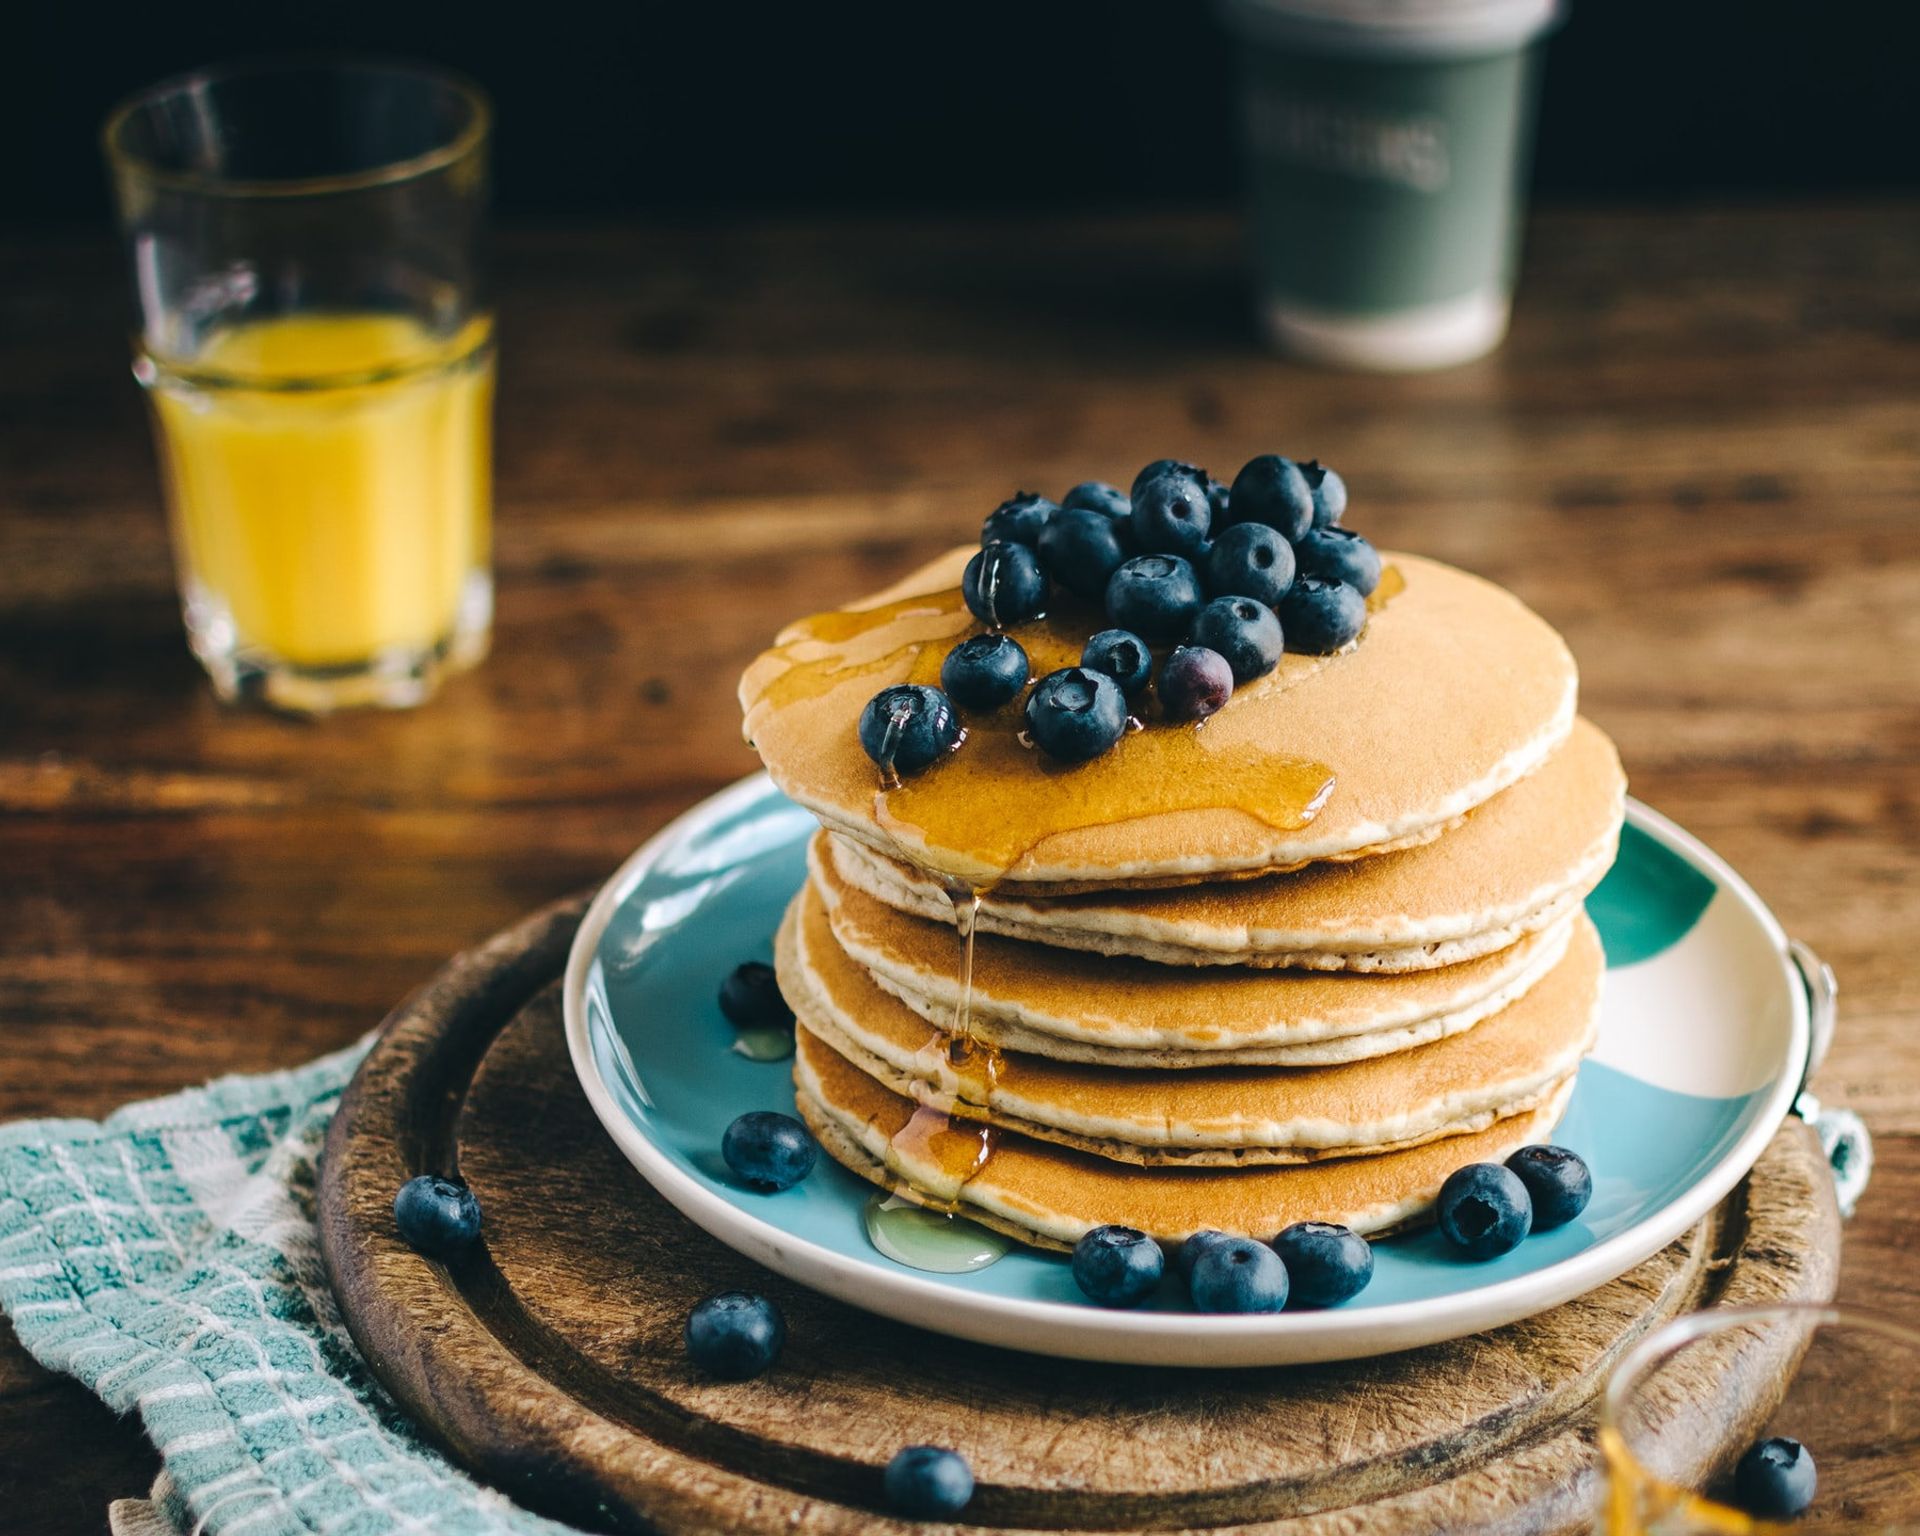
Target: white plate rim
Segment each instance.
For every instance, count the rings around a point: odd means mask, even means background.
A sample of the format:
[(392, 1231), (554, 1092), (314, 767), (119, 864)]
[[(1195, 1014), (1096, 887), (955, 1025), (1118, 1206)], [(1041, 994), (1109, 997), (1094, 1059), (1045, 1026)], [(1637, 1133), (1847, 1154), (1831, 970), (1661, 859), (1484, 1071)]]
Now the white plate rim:
[(1785, 1062), (1751, 1125), (1692, 1186), (1641, 1222), (1546, 1268), (1441, 1298), (1399, 1302), (1352, 1312), (1336, 1309), (1256, 1315), (1136, 1312), (959, 1290), (913, 1271), (853, 1258), (789, 1233), (712, 1192), (684, 1171), (627, 1117), (594, 1060), (586, 1003), (586, 979), (601, 938), (627, 892), (669, 845), (775, 788), (763, 771), (739, 780), (675, 817), (629, 856), (593, 899), (573, 941), (563, 979), (563, 1019), (569, 1054), (583, 1090), (603, 1128), (650, 1185), (693, 1223), (737, 1251), (801, 1284), (867, 1311), (962, 1339), (1054, 1357), (1124, 1364), (1204, 1368), (1272, 1366), (1364, 1358), (1463, 1337), (1536, 1315), (1605, 1284), (1647, 1259), (1695, 1225), (1744, 1178), (1783, 1122), (1799, 1090), (1810, 1047), (1810, 1006), (1782, 926), (1744, 879), (1695, 835), (1629, 796), (1626, 822), (1709, 873), (1768, 934), (1791, 1003)]

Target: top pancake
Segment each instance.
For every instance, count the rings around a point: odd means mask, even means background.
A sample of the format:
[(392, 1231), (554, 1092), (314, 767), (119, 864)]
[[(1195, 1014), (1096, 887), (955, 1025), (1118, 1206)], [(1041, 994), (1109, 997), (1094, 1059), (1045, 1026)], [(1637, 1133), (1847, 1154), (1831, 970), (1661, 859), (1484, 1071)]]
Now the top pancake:
[[(1561, 638), (1508, 592), (1436, 561), (1394, 554), (1368, 627), (1354, 646), (1329, 658), (1287, 654), (1277, 671), (1244, 687), (1202, 728), (1150, 724), (1092, 763), (1066, 768), (1019, 744), (1020, 704), (967, 720), (968, 739), (950, 756), (888, 791), (856, 738), (859, 712), (878, 689), (903, 681), (935, 682), (946, 651), (980, 627), (961, 603), (955, 586), (969, 550), (944, 556), (863, 604), (791, 625), (741, 678), (746, 733), (781, 789), (839, 831), (901, 861), (968, 883), (1051, 893), (1132, 884), (1172, 884), (1289, 868), (1422, 841), (1541, 764), (1571, 730), (1578, 679)], [(1038, 675), (1077, 662), (1080, 642), (1106, 622), (1091, 609), (1063, 608), (1049, 619), (1013, 629)]]

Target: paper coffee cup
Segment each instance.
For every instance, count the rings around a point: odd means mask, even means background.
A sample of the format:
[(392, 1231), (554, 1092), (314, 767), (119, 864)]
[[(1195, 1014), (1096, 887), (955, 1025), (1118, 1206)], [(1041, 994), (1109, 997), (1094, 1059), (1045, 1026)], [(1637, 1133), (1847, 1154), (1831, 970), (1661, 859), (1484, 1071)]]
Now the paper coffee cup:
[(1238, 39), (1252, 243), (1262, 318), (1275, 345), (1292, 354), (1336, 366), (1380, 371), (1447, 367), (1481, 355), (1497, 345), (1507, 330), (1530, 153), (1539, 41), (1561, 16), (1557, 0), (1224, 0), (1221, 10)]

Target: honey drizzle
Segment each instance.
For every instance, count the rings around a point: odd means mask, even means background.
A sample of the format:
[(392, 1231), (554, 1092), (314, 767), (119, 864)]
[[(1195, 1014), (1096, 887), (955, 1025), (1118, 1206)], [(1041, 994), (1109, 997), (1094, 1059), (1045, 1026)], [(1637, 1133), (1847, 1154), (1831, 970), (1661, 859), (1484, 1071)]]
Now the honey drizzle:
[[(1334, 788), (1333, 770), (1314, 761), (1276, 756), (1261, 743), (1220, 746), (1202, 727), (1146, 723), (1130, 716), (1127, 737), (1111, 752), (1087, 764), (1059, 765), (1037, 752), (1024, 730), (1023, 697), (1012, 703), (970, 720), (961, 749), (917, 777), (903, 779), (885, 763), (875, 798), (876, 820), (940, 875), (960, 942), (959, 998), (949, 1026), (926, 1046), (915, 1075), (940, 1087), (949, 1072), (955, 1081), (954, 1111), (920, 1104), (890, 1140), (897, 1170), (911, 1167), (917, 1192), (951, 1217), (960, 1209), (964, 1190), (990, 1163), (998, 1137), (994, 1126), (956, 1112), (963, 1105), (988, 1111), (1000, 1071), (1000, 1053), (973, 1028), (974, 944), (982, 895), (1050, 836), (1170, 812), (1233, 808), (1284, 831), (1310, 823)], [(936, 684), (946, 652), (975, 629), (958, 590), (952, 590), (862, 609), (820, 613), (789, 627), (770, 656), (779, 669), (761, 683), (749, 706), (749, 735), (754, 712), (818, 697), (856, 678)], [(1096, 614), (1068, 612), (1017, 626), (1012, 631), (1029, 656), (1033, 678), (1077, 663), (1085, 637), (1105, 624)], [(1297, 685), (1334, 658), (1287, 655), (1276, 672), (1248, 687), (1269, 694)], [(1387, 566), (1367, 608), (1375, 614), (1406, 586), (1398, 567)], [(889, 722), (889, 739), (905, 725), (901, 714)]]

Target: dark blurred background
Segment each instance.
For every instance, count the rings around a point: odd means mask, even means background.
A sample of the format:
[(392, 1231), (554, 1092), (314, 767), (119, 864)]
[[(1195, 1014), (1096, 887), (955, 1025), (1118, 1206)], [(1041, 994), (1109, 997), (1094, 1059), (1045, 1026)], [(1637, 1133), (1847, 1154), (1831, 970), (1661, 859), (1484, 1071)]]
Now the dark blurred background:
[[(94, 138), (101, 115), (116, 98), (163, 75), (213, 60), (297, 49), (374, 51), (450, 64), (483, 82), (499, 103), (497, 206), (508, 220), (930, 209), (1113, 208), (1229, 203), (1237, 185), (1227, 42), (1212, 8), (1198, 0), (1087, 0), (1071, 4), (985, 0), (954, 6), (525, 3), (517, 5), (205, 0), (188, 5), (27, 4), (11, 19), (8, 82), (0, 100), (10, 164), (0, 223), (104, 223), (108, 206)], [(1540, 198), (1713, 199), (1912, 189), (1920, 185), (1920, 111), (1913, 7), (1870, 0), (1580, 0), (1549, 48), (1536, 171)]]

